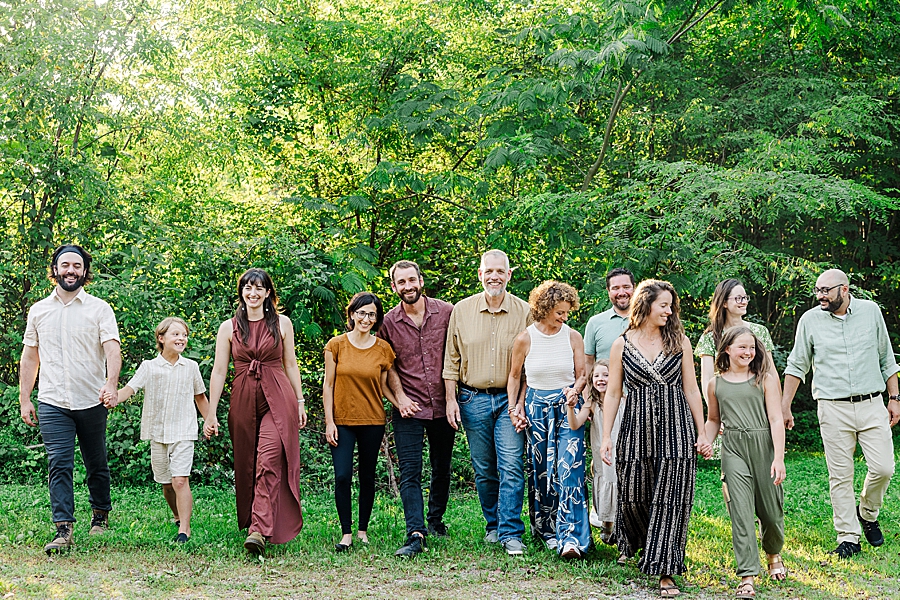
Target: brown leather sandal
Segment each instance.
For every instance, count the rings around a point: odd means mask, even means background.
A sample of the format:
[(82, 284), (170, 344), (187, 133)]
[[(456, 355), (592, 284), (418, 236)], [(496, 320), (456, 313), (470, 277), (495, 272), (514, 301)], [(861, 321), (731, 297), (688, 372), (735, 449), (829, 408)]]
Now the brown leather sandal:
[(749, 600), (754, 599), (756, 595), (754, 586), (752, 582), (748, 581), (745, 581), (740, 583), (736, 590), (736, 598), (742, 600)]

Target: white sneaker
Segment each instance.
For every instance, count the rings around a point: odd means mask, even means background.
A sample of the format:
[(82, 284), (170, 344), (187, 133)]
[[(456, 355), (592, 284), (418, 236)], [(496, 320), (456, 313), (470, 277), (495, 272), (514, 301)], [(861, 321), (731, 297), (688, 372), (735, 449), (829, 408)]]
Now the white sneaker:
[(590, 513), (589, 518), (590, 525), (596, 528), (601, 528), (603, 523), (596, 512), (592, 510)]
[(579, 549), (576, 544), (570, 542), (565, 545), (560, 555), (562, 558), (569, 559), (576, 559), (581, 557), (581, 553)]

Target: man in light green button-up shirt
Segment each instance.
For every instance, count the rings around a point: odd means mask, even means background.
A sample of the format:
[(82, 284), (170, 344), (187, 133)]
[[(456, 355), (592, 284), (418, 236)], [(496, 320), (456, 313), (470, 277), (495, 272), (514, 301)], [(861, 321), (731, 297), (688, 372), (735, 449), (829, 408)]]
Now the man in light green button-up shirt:
[[(818, 404), (817, 410), (829, 474), (834, 524), (839, 545), (832, 553), (846, 559), (861, 551), (859, 541), (862, 532), (871, 545), (880, 546), (884, 540), (877, 518), (894, 469), (893, 446), (890, 428), (900, 420), (897, 373), (900, 369), (895, 359), (881, 311), (876, 303), (851, 297), (847, 275), (838, 269), (823, 272), (816, 283), (815, 292), (820, 306), (803, 313), (798, 324), (794, 347), (787, 362), (782, 403), (786, 429), (793, 428), (791, 403), (799, 385), (811, 368), (813, 372), (812, 393)], [(858, 505), (855, 498), (853, 456), (857, 443), (862, 447), (868, 471)], [(881, 396), (886, 386), (889, 394), (887, 408)]]

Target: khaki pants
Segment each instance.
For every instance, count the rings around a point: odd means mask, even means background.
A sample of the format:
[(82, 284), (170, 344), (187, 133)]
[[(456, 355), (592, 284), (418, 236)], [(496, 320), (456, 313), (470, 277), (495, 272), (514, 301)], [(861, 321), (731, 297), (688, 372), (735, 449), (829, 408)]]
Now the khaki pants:
[(882, 398), (879, 396), (859, 403), (841, 402), (822, 400), (818, 402), (818, 414), (829, 476), (834, 526), (837, 532), (838, 543), (846, 541), (859, 543), (861, 528), (856, 515), (856, 500), (854, 486), (854, 454), (857, 442), (862, 449), (868, 470), (859, 500), (860, 515), (867, 520), (876, 520), (894, 470), (894, 457), (889, 415)]

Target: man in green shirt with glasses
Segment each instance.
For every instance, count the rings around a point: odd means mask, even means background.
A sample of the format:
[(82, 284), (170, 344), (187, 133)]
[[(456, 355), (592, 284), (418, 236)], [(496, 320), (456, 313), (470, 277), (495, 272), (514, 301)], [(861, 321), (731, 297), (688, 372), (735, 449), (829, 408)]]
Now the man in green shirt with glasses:
[[(862, 551), (859, 541), (862, 532), (871, 546), (879, 546), (885, 542), (877, 518), (894, 469), (894, 454), (890, 428), (900, 420), (897, 373), (900, 369), (895, 359), (881, 310), (875, 302), (851, 297), (847, 274), (832, 268), (818, 278), (814, 291), (820, 306), (804, 313), (799, 320), (793, 349), (787, 361), (782, 403), (786, 429), (793, 428), (791, 403), (799, 385), (811, 368), (813, 372), (811, 388), (818, 405), (817, 410), (829, 474), (834, 526), (838, 534), (838, 546), (831, 552), (844, 560)], [(868, 470), (858, 504), (855, 499), (853, 457), (857, 443), (862, 447)], [(886, 387), (890, 397), (886, 408), (882, 395)]]

